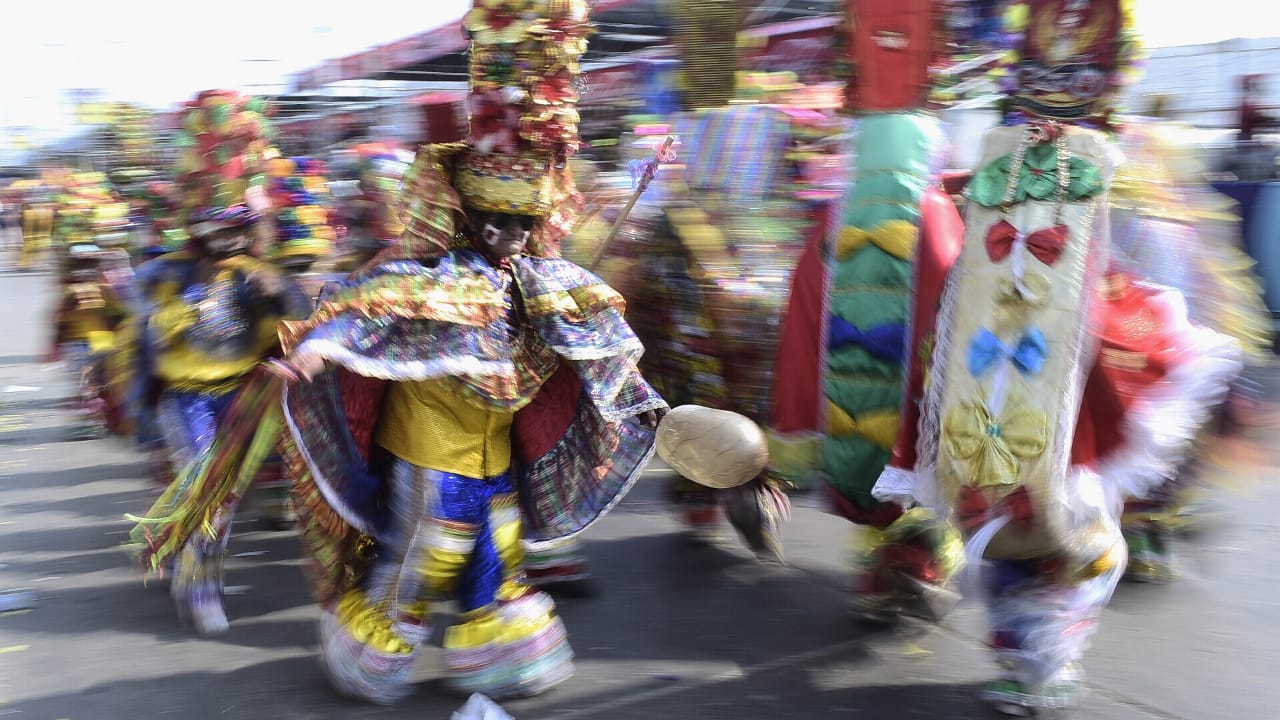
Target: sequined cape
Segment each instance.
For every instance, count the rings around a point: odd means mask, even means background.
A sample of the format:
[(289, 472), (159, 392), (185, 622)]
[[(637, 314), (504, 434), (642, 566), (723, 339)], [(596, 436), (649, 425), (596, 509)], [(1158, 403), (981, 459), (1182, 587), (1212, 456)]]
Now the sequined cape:
[[(292, 385), (285, 393), (283, 410), (291, 441), (283, 444), (294, 482), (294, 495), (309, 556), (312, 585), (320, 603), (331, 601), (359, 580), (370, 552), (382, 537), (388, 515), (383, 480), (370, 465), (377, 455), (371, 439), (388, 381), (442, 379), (452, 385), (462, 401), (515, 412), (513, 465), (524, 521), (524, 537), (530, 545), (575, 536), (606, 513), (635, 483), (653, 453), (654, 433), (639, 424), (635, 416), (666, 405), (635, 367), (643, 348), (623, 318), (624, 302), (618, 293), (588, 272), (562, 259), (522, 257), (512, 261), (509, 276), (472, 249), (455, 249), (437, 259), (391, 261), (329, 293), (308, 321), (282, 324), (281, 337), (286, 349), (299, 347), (322, 354), (332, 368), (311, 382)], [(523, 316), (518, 324), (507, 321), (513, 304)], [(519, 292), (513, 299), (510, 278)]]

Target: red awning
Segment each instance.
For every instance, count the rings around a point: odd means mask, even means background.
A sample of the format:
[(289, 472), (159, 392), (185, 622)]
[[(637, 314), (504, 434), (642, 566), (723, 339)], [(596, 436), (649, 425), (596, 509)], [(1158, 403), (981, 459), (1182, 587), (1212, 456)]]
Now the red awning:
[(748, 37), (772, 37), (815, 32), (816, 31), (837, 26), (841, 22), (841, 18), (837, 16), (821, 16), (768, 24), (745, 29), (742, 34)]
[(430, 61), (448, 54), (467, 49), (467, 40), (462, 27), (462, 19), (391, 44), (388, 47), (387, 70), (395, 70)]
[[(302, 91), (340, 80), (357, 80), (427, 62), (449, 54), (466, 50), (468, 43), (462, 25), (462, 18), (441, 26), (340, 60), (328, 61), (320, 67), (302, 71), (295, 76), (295, 91)], [(592, 12), (596, 15), (638, 3), (642, 0), (596, 0)]]
[(328, 60), (319, 67), (302, 71), (295, 76), (295, 91), (301, 91), (318, 87), (341, 80), (358, 80), (432, 60), (468, 48), (460, 19), (442, 26), (338, 60)]
[(343, 58), (338, 61), (338, 79), (341, 81), (349, 81), (363, 79), (363, 53), (358, 53)]
[(587, 105), (636, 96), (639, 92), (637, 67), (633, 64), (627, 64), (587, 71), (584, 75), (586, 83), (586, 91), (580, 99), (580, 104)]
[(812, 82), (828, 77), (835, 60), (834, 39), (835, 28), (840, 21), (838, 17), (817, 17), (760, 26), (743, 31), (745, 35), (758, 41), (743, 54), (743, 68), (767, 71), (789, 71), (797, 73), (803, 82)]
[(371, 77), (379, 74), (383, 72), (387, 69), (387, 59), (388, 57), (387, 46), (377, 46), (366, 51), (359, 55), (360, 69), (360, 77)]

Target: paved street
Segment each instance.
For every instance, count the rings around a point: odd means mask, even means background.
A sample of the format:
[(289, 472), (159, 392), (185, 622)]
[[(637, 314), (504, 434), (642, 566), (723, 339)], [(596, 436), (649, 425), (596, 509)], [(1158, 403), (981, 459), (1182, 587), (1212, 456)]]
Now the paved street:
[[(337, 698), (328, 689), (315, 664), (315, 610), (305, 590), (293, 535), (260, 531), (249, 519), (237, 525), (227, 572), (230, 633), (201, 639), (178, 625), (163, 582), (145, 585), (119, 547), (129, 526), (122, 514), (144, 510), (151, 496), (140, 457), (122, 440), (67, 441), (69, 386), (58, 366), (42, 365), (53, 279), (47, 274), (14, 274), (6, 257), (0, 275), (0, 589), (30, 587), (39, 594), (36, 608), (0, 615), (0, 717), (18, 720), (269, 719), (447, 718), (466, 699), (444, 695), (433, 682), (438, 653), (426, 653), (420, 690), (395, 709), (368, 707)], [(914, 625), (877, 633), (852, 624), (842, 614), (847, 595), (842, 555), (849, 537), (848, 525), (820, 511), (816, 498), (801, 496), (787, 535), (788, 566), (761, 566), (731, 542), (712, 549), (688, 544), (661, 502), (662, 469), (656, 467), (624, 503), (587, 535), (587, 548), (603, 592), (594, 598), (559, 601), (578, 659), (578, 676), (548, 696), (504, 705), (517, 720), (864, 718), (987, 718), (972, 696), (992, 670), (981, 644), (981, 610), (967, 602), (941, 627)], [(1225, 501), (1238, 523), (1183, 546), (1183, 577), (1170, 586), (1122, 586), (1087, 661), (1092, 693), (1077, 717), (1098, 720), (1280, 718), (1280, 690), (1274, 680), (1280, 654), (1280, 484), (1275, 475), (1280, 434), (1274, 429), (1214, 446)]]

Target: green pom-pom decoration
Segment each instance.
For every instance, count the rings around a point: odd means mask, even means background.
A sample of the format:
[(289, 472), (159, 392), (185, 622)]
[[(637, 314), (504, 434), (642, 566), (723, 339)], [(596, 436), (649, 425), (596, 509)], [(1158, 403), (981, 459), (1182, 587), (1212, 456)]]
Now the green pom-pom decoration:
[(210, 124), (221, 130), (227, 123), (231, 115), (231, 110), (230, 106), (224, 105), (219, 105), (210, 109)]

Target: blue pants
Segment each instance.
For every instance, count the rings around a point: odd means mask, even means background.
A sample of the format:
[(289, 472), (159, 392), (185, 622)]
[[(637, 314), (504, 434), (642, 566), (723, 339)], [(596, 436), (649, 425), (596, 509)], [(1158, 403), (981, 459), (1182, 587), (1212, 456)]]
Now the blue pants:
[(159, 418), (175, 469), (180, 469), (211, 449), (218, 427), (234, 397), (234, 391), (219, 394), (170, 390), (161, 397)]
[[(391, 468), (392, 504), (395, 512), (390, 535), (402, 543), (405, 560), (401, 571), (409, 576), (400, 582), (400, 602), (454, 600), (463, 613), (488, 607), (496, 601), (503, 582), (519, 578), (523, 559), (519, 539), (519, 512), (512, 477), (507, 473), (488, 478), (473, 478), (421, 468), (397, 459)], [(396, 548), (390, 555), (399, 555)]]

